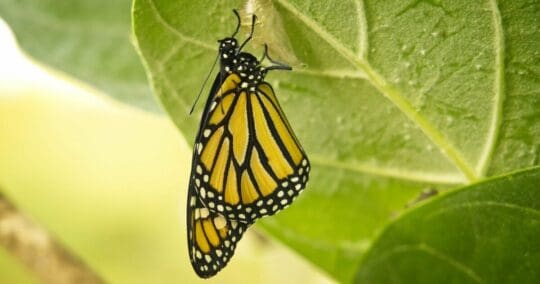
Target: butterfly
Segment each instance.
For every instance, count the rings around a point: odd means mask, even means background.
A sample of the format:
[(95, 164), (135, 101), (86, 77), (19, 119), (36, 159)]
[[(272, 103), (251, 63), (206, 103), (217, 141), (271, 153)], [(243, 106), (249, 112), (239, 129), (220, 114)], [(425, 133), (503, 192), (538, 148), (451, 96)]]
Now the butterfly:
[[(263, 56), (260, 60), (251, 54), (242, 50), (253, 34), (256, 18), (252, 17), (251, 32), (247, 39), (240, 45), (235, 37), (239, 30), (241, 21), (237, 11), (233, 10), (238, 20), (236, 31), (229, 37), (219, 40), (219, 53), (220, 69), (214, 81), (203, 112), (198, 133), (195, 140), (188, 194), (187, 218), (189, 255), (193, 268), (199, 276), (206, 278), (214, 275), (224, 267), (233, 255), (236, 244), (241, 238), (246, 229), (259, 218), (272, 215), (288, 206), (305, 187), (309, 177), (310, 166), (308, 158), (295, 135), (281, 108), (271, 85), (264, 81), (267, 72), (273, 70), (292, 70), (290, 67), (273, 60), (268, 54), (266, 44)], [(266, 57), (273, 65), (264, 67), (260, 64)]]

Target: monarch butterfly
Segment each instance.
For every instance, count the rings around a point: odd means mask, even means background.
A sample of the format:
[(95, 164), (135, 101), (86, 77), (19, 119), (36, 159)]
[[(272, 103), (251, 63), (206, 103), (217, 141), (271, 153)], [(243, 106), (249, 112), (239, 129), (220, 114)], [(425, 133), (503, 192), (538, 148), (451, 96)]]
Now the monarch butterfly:
[[(199, 129), (195, 142), (188, 194), (187, 218), (189, 255), (193, 268), (200, 277), (207, 278), (213, 276), (223, 268), (233, 255), (236, 244), (248, 227), (261, 217), (274, 214), (289, 205), (306, 186), (310, 169), (308, 158), (299, 143), (282, 111), (272, 88), (264, 79), (269, 70), (291, 70), (290, 67), (275, 61), (268, 56), (266, 44), (262, 59), (258, 60), (253, 55), (242, 50), (253, 34), (256, 17), (252, 17), (251, 31), (249, 36), (240, 46), (235, 37), (240, 27), (240, 17), (237, 11), (233, 10), (238, 20), (237, 28), (232, 36), (219, 40), (219, 49), (220, 69), (215, 79), (203, 112)], [(275, 65), (264, 67), (260, 63), (266, 58)]]

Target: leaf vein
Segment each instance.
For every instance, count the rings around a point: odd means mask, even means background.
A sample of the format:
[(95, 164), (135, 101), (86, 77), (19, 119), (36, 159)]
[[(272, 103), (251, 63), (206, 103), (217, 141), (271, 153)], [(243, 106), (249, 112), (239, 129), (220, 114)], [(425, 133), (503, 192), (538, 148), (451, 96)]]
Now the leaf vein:
[(497, 141), (502, 123), (503, 107), (505, 97), (504, 92), (505, 86), (504, 67), (505, 53), (504, 34), (501, 15), (496, 0), (489, 0), (490, 6), (491, 6), (494, 30), (495, 64), (494, 95), (494, 108), (491, 116), (490, 127), (488, 131), (488, 135), (484, 149), (482, 152), (478, 163), (477, 170), (480, 176), (485, 176), (491, 161)]
[(357, 68), (363, 71), (368, 78), (369, 82), (397, 107), (413, 122), (419, 126), (422, 131), (441, 151), (447, 158), (451, 160), (454, 164), (466, 177), (470, 181), (476, 181), (478, 178), (474, 170), (464, 158), (460, 152), (445, 138), (443, 134), (436, 129), (424, 116), (417, 112), (411, 104), (395, 89), (386, 82), (384, 78), (380, 75), (370, 66), (368, 62), (357, 56), (329, 33), (321, 27), (314, 21), (299, 11), (290, 3), (286, 0), (277, 0), (277, 2), (311, 29), (324, 40), (342, 56)]
[(359, 31), (358, 48), (358, 57), (362, 58), (366, 58), (369, 44), (368, 39), (367, 26), (367, 22), (363, 0), (356, 0), (355, 2), (357, 14), (358, 26)]
[(361, 274), (369, 274), (369, 269), (376, 264), (385, 260), (393, 256), (398, 254), (402, 254), (413, 251), (419, 251), (438, 259), (461, 272), (473, 280), (478, 283), (485, 283), (471, 268), (460, 262), (424, 243), (419, 243), (410, 245), (411, 244), (397, 246), (390, 249), (385, 252), (363, 267), (360, 271)]
[(351, 171), (364, 174), (374, 175), (405, 180), (427, 183), (448, 184), (461, 184), (465, 183), (461, 175), (438, 174), (429, 173), (417, 171), (409, 171), (384, 167), (379, 167), (371, 165), (356, 163), (357, 164), (335, 161), (330, 159), (326, 159), (321, 156), (311, 155), (310, 160), (313, 164), (345, 170)]
[[(187, 103), (182, 100), (182, 96), (179, 95), (178, 91), (174, 88), (172, 83), (169, 78), (167, 73), (161, 68), (158, 68), (158, 70), (161, 74), (163, 78), (164, 88), (169, 89), (171, 94), (170, 96), (163, 96), (163, 98), (171, 98), (183, 109), (185, 113), (189, 113), (189, 111), (191, 108)], [(169, 108), (163, 108), (168, 112), (170, 113)], [(164, 104), (163, 100), (159, 100), (162, 101)]]
[(473, 269), (451, 257), (440, 251), (430, 246), (425, 243), (420, 243), (417, 247), (419, 251), (422, 251), (447, 263), (448, 264), (466, 275), (473, 280), (478, 283), (485, 283), (477, 274)]
[(298, 69), (294, 71), (294, 74), (299, 74), (313, 76), (325, 77), (342, 79), (345, 78), (362, 79), (366, 79), (366, 75), (362, 73), (362, 72), (358, 70), (354, 70), (324, 69)]
[(198, 46), (203, 48), (213, 50), (217, 50), (214, 46), (196, 39), (183, 33), (173, 26), (168, 22), (163, 17), (161, 13), (156, 6), (154, 0), (147, 0), (148, 3), (155, 17), (161, 25), (171, 32), (180, 39), (184, 41)]
[(500, 207), (528, 213), (536, 216), (540, 219), (540, 210), (531, 207), (527, 207), (515, 204), (505, 202), (489, 201), (477, 201), (475, 202), (470, 202), (462, 204), (458, 204), (451, 206), (446, 207), (436, 211), (426, 216), (426, 220), (451, 211), (460, 210), (464, 208), (483, 207), (493, 206), (494, 207)]

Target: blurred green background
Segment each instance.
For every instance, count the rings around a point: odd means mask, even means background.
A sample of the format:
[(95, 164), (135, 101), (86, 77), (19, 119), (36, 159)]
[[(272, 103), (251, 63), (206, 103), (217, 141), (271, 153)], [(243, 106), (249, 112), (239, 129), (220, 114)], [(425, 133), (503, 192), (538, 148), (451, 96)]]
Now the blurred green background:
[[(0, 100), (0, 186), (5, 194), (28, 216), (48, 230), (110, 283), (191, 283), (202, 282), (191, 269), (186, 250), (184, 206), (191, 153), (184, 139), (168, 119), (116, 103), (86, 86), (64, 75), (35, 65), (22, 56), (5, 24), (0, 23)], [(287, 248), (251, 230), (240, 243), (235, 256), (225, 270), (206, 283), (299, 283), (330, 283), (329, 279)], [(0, 246), (0, 283), (33, 283), (37, 280)]]

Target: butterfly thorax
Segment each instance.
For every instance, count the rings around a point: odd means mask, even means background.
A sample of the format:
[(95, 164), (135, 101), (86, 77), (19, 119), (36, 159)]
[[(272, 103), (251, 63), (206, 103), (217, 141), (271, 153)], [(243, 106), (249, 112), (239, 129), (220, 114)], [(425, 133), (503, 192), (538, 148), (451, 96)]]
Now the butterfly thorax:
[(261, 66), (259, 60), (249, 53), (240, 52), (233, 61), (231, 66), (225, 69), (228, 74), (237, 74), (240, 80), (237, 85), (237, 92), (246, 91), (255, 92), (257, 88), (264, 80), (267, 71), (265, 67)]

